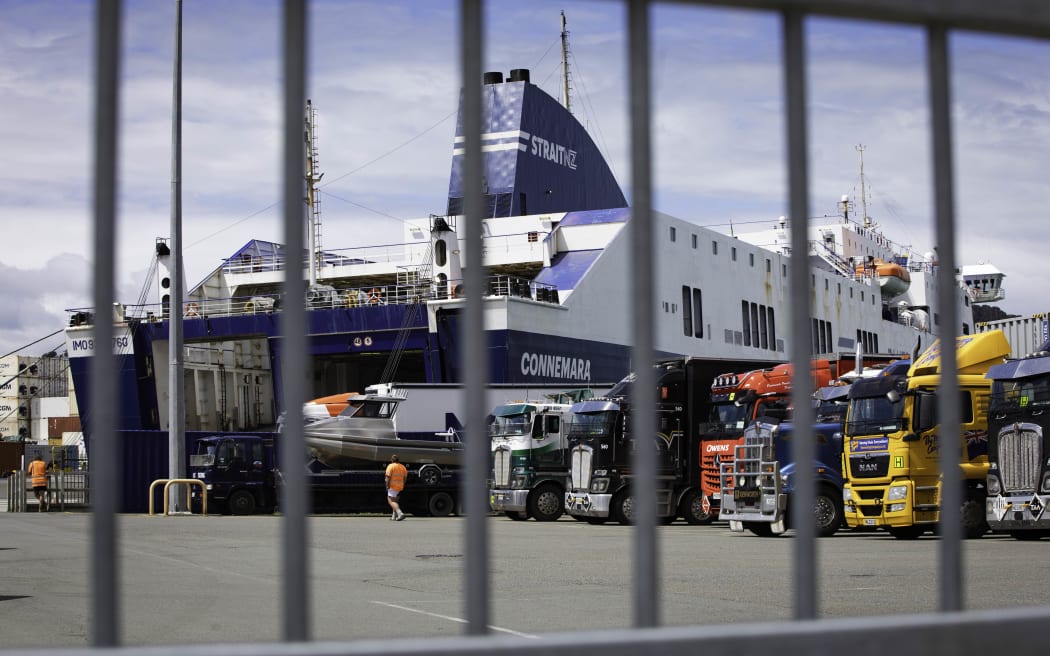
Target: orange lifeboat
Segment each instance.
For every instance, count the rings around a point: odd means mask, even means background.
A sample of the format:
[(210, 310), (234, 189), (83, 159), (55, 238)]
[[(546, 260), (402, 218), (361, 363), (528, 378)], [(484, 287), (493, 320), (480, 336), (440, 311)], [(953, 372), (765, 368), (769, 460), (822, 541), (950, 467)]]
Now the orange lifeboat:
[(878, 280), (882, 295), (889, 298), (895, 297), (907, 291), (910, 286), (910, 275), (906, 267), (895, 262), (886, 262), (880, 259), (874, 259), (873, 261), (857, 266), (854, 272), (861, 278), (874, 278)]

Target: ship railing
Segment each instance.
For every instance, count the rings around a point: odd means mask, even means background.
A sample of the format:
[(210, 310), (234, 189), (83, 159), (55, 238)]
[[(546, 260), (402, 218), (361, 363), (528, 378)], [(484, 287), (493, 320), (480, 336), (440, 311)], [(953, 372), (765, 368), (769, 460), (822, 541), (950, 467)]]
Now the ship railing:
[[(320, 269), (383, 265), (419, 266), (425, 263), (430, 241), (426, 241), (344, 248), (326, 251), (321, 254)], [(483, 253), (488, 263), (499, 263), (503, 261), (539, 261), (543, 259), (543, 241), (549, 233), (538, 231), (531, 231), (522, 233), (485, 237), (483, 241)], [(247, 255), (227, 260), (221, 268), (225, 275), (232, 276), (282, 272), (286, 266), (286, 258), (283, 252), (259, 255)]]
[[(353, 247), (322, 252), (321, 257), (321, 268), (384, 264), (399, 264), (403, 265), (420, 264), (425, 260), (427, 250), (430, 244), (428, 240), (417, 243), (406, 243)], [(241, 275), (284, 271), (286, 264), (286, 255), (279, 253), (264, 255), (255, 255), (227, 260), (222, 267), (223, 273), (229, 275)]]
[[(342, 309), (371, 306), (394, 305), (408, 305), (463, 296), (462, 280), (451, 280), (447, 286), (434, 284), (429, 281), (405, 284), (372, 285), (344, 288), (318, 288), (309, 292), (304, 302), (307, 309)], [(183, 305), (182, 313), (185, 320), (273, 314), (280, 311), (285, 300), (277, 293), (237, 297), (205, 299), (189, 299)], [(488, 278), (486, 290), (487, 296), (510, 296), (560, 305), (559, 289), (554, 285), (536, 282), (524, 277), (505, 275), (495, 275)], [(169, 309), (165, 303), (123, 305), (121, 315), (126, 320), (156, 323), (168, 320)], [(92, 325), (94, 320), (93, 308), (75, 308), (66, 311), (69, 316), (67, 325), (71, 327)]]

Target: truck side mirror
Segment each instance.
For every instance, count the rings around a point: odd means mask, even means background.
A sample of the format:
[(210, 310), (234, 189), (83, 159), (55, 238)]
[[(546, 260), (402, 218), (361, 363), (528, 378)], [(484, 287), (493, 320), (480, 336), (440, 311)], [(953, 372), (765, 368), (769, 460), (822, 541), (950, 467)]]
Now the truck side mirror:
[(902, 436), (902, 442), (909, 442), (918, 441), (919, 435), (913, 432), (909, 432)]
[(897, 403), (900, 399), (900, 393), (895, 390), (890, 390), (886, 395), (887, 399), (892, 403)]

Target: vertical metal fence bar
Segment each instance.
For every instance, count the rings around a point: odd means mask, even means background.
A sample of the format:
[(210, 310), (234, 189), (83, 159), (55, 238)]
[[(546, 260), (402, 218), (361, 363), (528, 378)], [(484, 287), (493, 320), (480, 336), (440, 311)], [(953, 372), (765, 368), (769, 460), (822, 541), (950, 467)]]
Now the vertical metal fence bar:
[(938, 400), (939, 428), (939, 459), (942, 476), (939, 522), (940, 538), (940, 610), (945, 611), (961, 610), (962, 590), (961, 538), (960, 511), (962, 497), (960, 464), (961, 460), (961, 414), (958, 390), (956, 338), (959, 332), (959, 316), (957, 307), (956, 254), (954, 239), (954, 212), (952, 170), (950, 78), (947, 45), (947, 28), (940, 24), (929, 24), (927, 30), (935, 204), (937, 256), (939, 261), (937, 311), (940, 316), (939, 329), (941, 344), (941, 381)]
[[(184, 478), (186, 474), (184, 364), (185, 360), (183, 314), (184, 279), (182, 221), (182, 134), (181, 130), (182, 80), (182, 0), (175, 0), (174, 62), (172, 110), (171, 196), (170, 221), (171, 249), (170, 258), (172, 263), (169, 304), (169, 373), (168, 377), (169, 393), (169, 458), (168, 475), (170, 479)], [(170, 510), (190, 510), (185, 508), (184, 495), (174, 493)]]
[(97, 647), (111, 647), (120, 644), (119, 620), (120, 616), (117, 521), (117, 485), (121, 470), (117, 445), (117, 418), (116, 368), (112, 345), (114, 332), (113, 307), (114, 300), (118, 145), (118, 124), (122, 2), (118, 0), (100, 0), (97, 6), (96, 47), (94, 194), (94, 243), (93, 300), (96, 311), (92, 331), (95, 347), (90, 376), (92, 391), (90, 406), (93, 501), (91, 556), (92, 644)]
[(789, 188), (790, 230), (792, 255), (790, 259), (791, 338), (789, 354), (794, 370), (792, 385), (793, 423), (792, 455), (797, 468), (791, 511), (795, 518), (794, 555), (794, 615), (796, 619), (814, 619), (817, 612), (815, 576), (816, 569), (815, 520), (812, 510), (815, 499), (815, 481), (810, 474), (815, 456), (815, 448), (812, 427), (814, 416), (811, 400), (813, 389), (811, 370), (810, 271), (808, 252), (808, 176), (807, 131), (803, 13), (789, 10), (782, 13), (783, 24), (788, 184)]
[(304, 165), (307, 148), (303, 137), (305, 105), (306, 11), (304, 0), (285, 0), (283, 8), (284, 116), (282, 174), (284, 234), (286, 257), (283, 287), (285, 303), (280, 316), (283, 353), (281, 357), (281, 384), (285, 418), (280, 449), (281, 470), (284, 477), (281, 505), (284, 515), (282, 527), (283, 611), (283, 640), (288, 641), (305, 641), (309, 639), (309, 610), (310, 606), (307, 520), (308, 504), (302, 455), (305, 451), (302, 410), (308, 379), (308, 365), (305, 311), (304, 252), (304, 235), (306, 215)]
[[(655, 306), (643, 305), (632, 317), (632, 361), (636, 378), (633, 388), (631, 428), (636, 444), (633, 455), (636, 474), (632, 490), (637, 507), (634, 530), (633, 603), (634, 625), (639, 628), (657, 626), (659, 617), (658, 598), (659, 565), (656, 544), (656, 452), (649, 441), (657, 436), (655, 380), (653, 345), (653, 316)], [(631, 299), (654, 299), (652, 197), (650, 123), (649, 0), (630, 0), (628, 10), (629, 55), (632, 192), (632, 218), (629, 224), (631, 241)]]
[(490, 408), (485, 408), (485, 389), (488, 379), (488, 357), (484, 327), (483, 291), (485, 284), (485, 273), (482, 256), (482, 218), (483, 214), (481, 136), (482, 128), (481, 83), (483, 55), (483, 0), (461, 0), (461, 68), (463, 92), (465, 263), (464, 278), (466, 297), (460, 343), (464, 345), (461, 360), (466, 401), (467, 458), (466, 477), (462, 484), (467, 518), (466, 541), (466, 596), (467, 633), (473, 635), (486, 634), (489, 623), (489, 557), (487, 523), (489, 505), (485, 482), (490, 455), (484, 419)]

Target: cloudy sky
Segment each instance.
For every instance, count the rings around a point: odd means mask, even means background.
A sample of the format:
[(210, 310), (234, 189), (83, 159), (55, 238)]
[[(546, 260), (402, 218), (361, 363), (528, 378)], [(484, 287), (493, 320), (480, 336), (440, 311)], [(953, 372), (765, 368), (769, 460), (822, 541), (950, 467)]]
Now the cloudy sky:
[[(459, 90), (458, 3), (451, 0), (312, 1), (310, 5), (309, 95), (317, 111), (325, 248), (400, 241), (403, 220), (444, 212)], [(90, 305), (94, 4), (61, 0), (0, 0), (0, 282), (0, 354), (45, 352), (61, 344), (61, 335), (41, 340), (65, 325), (67, 309)], [(713, 228), (771, 221), (786, 213), (780, 26), (775, 15), (669, 5), (653, 9), (655, 209)], [(184, 0), (183, 213), (187, 285), (192, 286), (251, 238), (279, 241), (280, 3), (275, 0)], [(859, 195), (859, 145), (863, 145), (870, 214), (893, 239), (922, 253), (933, 246), (931, 174), (924, 33), (919, 29), (813, 18), (807, 23), (812, 215), (832, 214), (841, 194)], [(961, 263), (991, 262), (1007, 273), (1005, 311), (1027, 315), (1050, 310), (1034, 240), (1047, 233), (1050, 108), (1050, 43), (957, 33), (951, 40), (958, 246)], [(147, 275), (156, 238), (169, 234), (174, 1), (130, 0), (125, 3), (120, 120), (118, 298), (130, 304), (158, 298)], [(614, 0), (491, 0), (486, 4), (485, 70), (531, 69), (531, 79), (556, 97), (560, 95), (560, 12), (566, 12), (570, 34), (573, 108), (608, 157), (629, 198), (625, 10)]]

